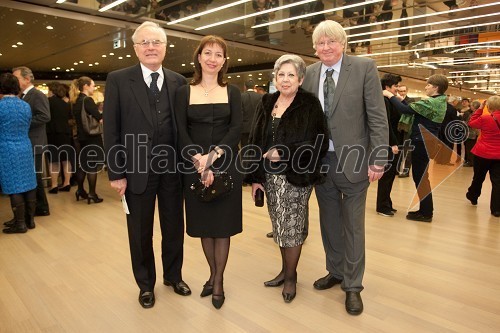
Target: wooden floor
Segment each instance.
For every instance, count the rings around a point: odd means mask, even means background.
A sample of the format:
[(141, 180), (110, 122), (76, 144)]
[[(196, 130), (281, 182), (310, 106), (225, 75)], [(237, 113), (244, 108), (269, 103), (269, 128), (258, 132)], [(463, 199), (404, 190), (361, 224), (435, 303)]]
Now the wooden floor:
[[(366, 222), (366, 270), (362, 295), (366, 311), (360, 316), (354, 317), (347, 314), (344, 308), (345, 295), (338, 286), (326, 291), (316, 291), (312, 285), (314, 280), (326, 274), (324, 256), (319, 229), (317, 204), (313, 193), (310, 206), (310, 235), (305, 244), (299, 265), (297, 298), (290, 304), (283, 303), (280, 288), (265, 288), (262, 282), (273, 277), (281, 269), (277, 244), (264, 236), (271, 228), (266, 208), (256, 208), (250, 200), (250, 188), (244, 188), (244, 232), (233, 238), (230, 256), (225, 276), (226, 302), (221, 310), (214, 310), (209, 298), (199, 298), (200, 289), (209, 275), (199, 240), (186, 236), (183, 276), (194, 292), (190, 297), (181, 297), (158, 281), (156, 288), (156, 304), (153, 309), (143, 310), (137, 301), (138, 291), (131, 270), (125, 220), (120, 201), (109, 187), (104, 174), (99, 178), (98, 192), (106, 200), (97, 206), (75, 201), (74, 192), (49, 195), (51, 216), (36, 218), (37, 227), (26, 234), (16, 235), (0, 234), (0, 332), (405, 332), (500, 332), (500, 219), (489, 215), (489, 178), (485, 184), (478, 206), (471, 206), (464, 196), (472, 175), (472, 168), (461, 168), (434, 191), (435, 207), (434, 221), (430, 224), (406, 221), (405, 214), (415, 192), (411, 178), (396, 179), (392, 197), (398, 212), (394, 218), (381, 217), (375, 214), (376, 184), (369, 188)], [(0, 197), (0, 222), (12, 217), (8, 197)], [(155, 225), (158, 277), (161, 273), (159, 227)]]

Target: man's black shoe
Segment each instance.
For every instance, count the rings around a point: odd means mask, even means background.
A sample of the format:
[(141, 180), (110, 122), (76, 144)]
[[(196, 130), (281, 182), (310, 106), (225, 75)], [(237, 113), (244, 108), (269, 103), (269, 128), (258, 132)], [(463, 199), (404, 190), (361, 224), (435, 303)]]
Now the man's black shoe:
[(331, 288), (336, 284), (341, 284), (342, 280), (337, 278), (331, 273), (329, 273), (329, 274), (315, 281), (313, 285), (315, 289), (319, 290), (323, 290)]
[(187, 296), (191, 294), (191, 291), (189, 287), (184, 281), (176, 282), (172, 282), (165, 280), (164, 281), (164, 285), (168, 286), (172, 286), (174, 290), (174, 292), (178, 294), (183, 296)]
[(469, 192), (466, 193), (466, 198), (470, 201), (472, 205), (477, 205), (478, 201), (477, 203), (477, 197), (475, 200)]
[(493, 213), (491, 214), (495, 217), (500, 217), (500, 211), (491, 212)]
[(154, 306), (155, 302), (155, 296), (153, 292), (149, 291), (140, 291), (139, 298), (139, 302), (143, 308), (150, 308)]
[(358, 315), (362, 313), (363, 311), (363, 303), (360, 294), (360, 292), (347, 291), (346, 293), (346, 297), (345, 306), (347, 312), (351, 315)]
[(389, 210), (385, 211), (377, 211), (377, 214), (385, 217), (392, 217), (394, 216), (394, 212), (392, 210)]
[(35, 216), (49, 216), (50, 214), (49, 210), (36, 210), (35, 212)]
[(424, 215), (420, 213), (418, 214), (408, 214), (406, 217), (406, 219), (419, 222), (432, 222), (432, 215)]

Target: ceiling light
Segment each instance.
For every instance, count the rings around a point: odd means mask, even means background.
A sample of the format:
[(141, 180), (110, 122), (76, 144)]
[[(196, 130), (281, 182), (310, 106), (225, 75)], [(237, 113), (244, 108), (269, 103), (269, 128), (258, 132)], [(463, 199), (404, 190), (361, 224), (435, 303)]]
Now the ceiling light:
[(112, 52), (109, 53), (110, 56), (114, 56), (114, 53)]
[(248, 74), (249, 77), (252, 77), (252, 74)]
[(68, 72), (71, 70), (67, 69), (64, 71)]
[(176, 24), (187, 20), (202, 16), (228, 8), (241, 4), (251, 1), (249, 0), (241, 0), (239, 1), (234, 2), (218, 7), (214, 8), (198, 13), (179, 19), (169, 22), (166, 24), (169, 25)]
[(75, 62), (74, 65), (78, 65), (78, 62)]
[(58, 66), (55, 68), (58, 70), (62, 69)]
[[(331, 12), (334, 12), (342, 9), (346, 9), (354, 7), (359, 7), (359, 3), (355, 3), (357, 4), (353, 4), (345, 6), (338, 7), (326, 10), (296, 16), (285, 19), (278, 20), (274, 20), (271, 22), (261, 24), (252, 26), (251, 28), (255, 28), (267, 26), (292, 20), (297, 20), (303, 18)], [(363, 2), (363, 5), (373, 4), (374, 3), (382, 2), (382, 0), (371, 0)], [(279, 9), (283, 9), (288, 7), (280, 6)], [(259, 12), (262, 13), (264, 12)]]
[(106, 55), (102, 55), (103, 58), (106, 58), (108, 56)]
[(240, 58), (238, 58), (237, 61), (240, 62), (243, 60)]
[(103, 12), (108, 10), (128, 0), (117, 0), (99, 9), (99, 12)]
[(257, 74), (260, 76), (262, 76), (262, 73)]
[(407, 36), (412, 36), (426, 34), (443, 32), (457, 30), (461, 30), (469, 28), (474, 28), (482, 26), (489, 26), (493, 25), (500, 24), (500, 20), (495, 22), (490, 22), (486, 23), (469, 25), (465, 26), (461, 26), (452, 28), (440, 29), (428, 31), (416, 32), (405, 34), (400, 34), (388, 36), (378, 37), (353, 41), (349, 41), (348, 44), (359, 43), (378, 40), (397, 38)]
[(169, 46), (170, 48), (174, 48), (176, 46), (174, 44), (170, 44)]
[(14, 48), (16, 48), (19, 47), (15, 44), (11, 46)]
[(17, 46), (18, 45), (22, 46), (24, 44), (21, 42), (17, 42)]
[(471, 73), (486, 72), (491, 72), (491, 70), (466, 70), (462, 71), (454, 71), (448, 73), (450, 74), (454, 74), (465, 73), (469, 73), (473, 72)]
[(121, 56), (119, 56), (118, 59), (121, 60), (124, 58)]
[(74, 68), (69, 69), (72, 71), (74, 71)]
[(240, 78), (240, 75), (235, 76), (238, 78)]
[(301, 1), (281, 6), (275, 8), (271, 8), (266, 10), (260, 11), (245, 15), (225, 20), (210, 24), (200, 27), (194, 29), (196, 30), (201, 30), (216, 26), (222, 25), (228, 23), (240, 20), (269, 13), (282, 10), (288, 8), (305, 4), (310, 2), (317, 1), (315, 0), (303, 0)]
[(99, 62), (96, 62), (93, 64), (98, 65), (99, 65)]
[(49, 25), (45, 27), (47, 28), (45, 29), (51, 30), (55, 29), (51, 26)]
[(232, 78), (230, 77), (232, 76), (228, 76), (228, 79)]
[(92, 64), (87, 65), (90, 67), (91, 67), (94, 65)]
[(21, 26), (25, 24), (21, 21), (16, 22), (17, 25), (21, 25)]
[(81, 61), (80, 59), (79, 63), (83, 63), (82, 59)]
[(183, 67), (185, 67), (185, 64), (183, 63), (180, 65)]
[(126, 57), (129, 58), (132, 56), (129, 54), (127, 54)]
[(190, 62), (190, 65), (194, 65), (194, 62)]
[(59, 4), (63, 3), (67, 0), (57, 0), (56, 3)]
[(52, 71), (56, 71), (56, 68), (52, 68)]

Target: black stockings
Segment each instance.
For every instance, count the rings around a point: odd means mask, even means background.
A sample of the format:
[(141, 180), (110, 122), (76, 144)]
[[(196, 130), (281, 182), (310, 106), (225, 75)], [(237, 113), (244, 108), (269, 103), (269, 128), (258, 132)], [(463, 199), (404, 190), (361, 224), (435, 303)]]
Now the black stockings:
[(213, 295), (223, 295), (223, 275), (228, 258), (229, 251), (230, 245), (230, 238), (201, 238), (201, 241), (204, 253), (210, 268), (210, 273), (209, 284), (213, 286)]
[(76, 174), (76, 178), (78, 186), (78, 190), (81, 192), (85, 192), (84, 187), (85, 176), (86, 178), (87, 176), (89, 187), (89, 192), (88, 192), (91, 196), (95, 196), (96, 194), (97, 171), (97, 167), (95, 170), (90, 170), (92, 171), (88, 173), (84, 172), (80, 166), (77, 170)]
[(271, 281), (279, 281), (284, 280), (284, 284), (283, 293), (293, 293), (296, 291), (297, 271), (297, 267), (299, 260), (301, 252), (302, 245), (298, 245), (298, 246), (286, 248), (280, 246), (280, 250), (282, 259), (282, 269), (278, 275)]

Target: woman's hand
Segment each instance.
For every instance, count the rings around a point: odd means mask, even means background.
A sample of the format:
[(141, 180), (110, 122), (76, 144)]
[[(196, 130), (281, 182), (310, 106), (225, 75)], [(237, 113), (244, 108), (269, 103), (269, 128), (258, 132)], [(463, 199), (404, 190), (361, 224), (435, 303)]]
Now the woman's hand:
[(255, 194), (257, 189), (262, 189), (260, 190), (264, 191), (264, 188), (262, 184), (258, 183), (252, 183), (252, 197), (255, 203)]
[(194, 161), (194, 164), (197, 171), (197, 172), (201, 174), (211, 166), (213, 161), (211, 160), (209, 160), (209, 154), (201, 155), (202, 154), (197, 154), (193, 157)]
[(393, 94), (389, 91), (384, 89), (383, 91), (383, 95), (388, 98), (390, 99), (391, 98), (395, 95)]
[(392, 153), (394, 154), (398, 154), (399, 152), (398, 146), (396, 145), (395, 145), (391, 147)]
[(263, 155), (263, 158), (267, 158), (268, 159), (272, 162), (279, 162), (281, 159), (278, 152), (279, 151), (275, 148), (273, 148), (271, 149)]
[(213, 183), (214, 179), (214, 175), (212, 171), (209, 169), (208, 169), (201, 173), (201, 180), (205, 187), (209, 187)]

